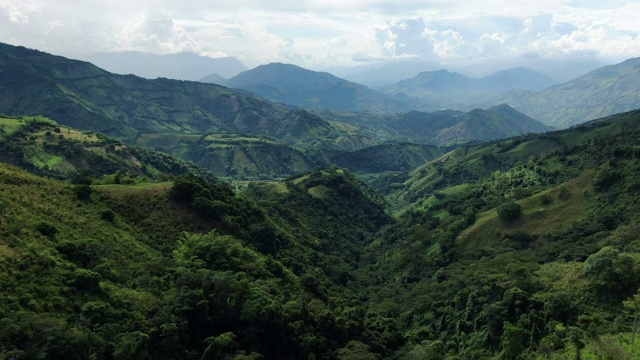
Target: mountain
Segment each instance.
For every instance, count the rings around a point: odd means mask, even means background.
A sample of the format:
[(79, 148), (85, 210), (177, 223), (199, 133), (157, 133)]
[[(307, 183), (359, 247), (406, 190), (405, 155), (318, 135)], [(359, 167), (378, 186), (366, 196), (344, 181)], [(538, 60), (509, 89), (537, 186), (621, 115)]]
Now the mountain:
[(488, 91), (502, 91), (515, 89), (530, 90), (542, 90), (558, 83), (548, 76), (530, 68), (520, 67), (500, 71), (482, 78), (482, 81), (485, 85)]
[(226, 81), (226, 85), (233, 88), (243, 89), (275, 102), (279, 102), (300, 107), (315, 108), (322, 108), (334, 111), (359, 111), (382, 112), (393, 112), (407, 109), (406, 105), (399, 101), (394, 100), (367, 87), (334, 76), (328, 73), (311, 71), (294, 65), (277, 63), (262, 65), (242, 73)]
[(0, 44), (0, 95), (0, 112), (17, 115), (43, 115), (53, 119), (61, 124), (80, 129), (97, 131), (122, 139), (133, 139), (142, 133), (185, 134), (216, 132), (240, 133), (271, 136), (277, 139), (294, 138), (291, 142), (306, 141), (304, 131), (313, 131), (313, 139), (323, 136), (341, 136), (345, 133), (318, 117), (304, 111), (288, 110), (239, 93), (218, 85), (165, 79), (148, 80), (136, 76), (112, 74), (90, 64), (19, 47)]
[(350, 81), (369, 86), (375, 89), (384, 87), (409, 78), (415, 77), (420, 73), (426, 71), (433, 71), (441, 68), (443, 66), (435, 62), (423, 61), (396, 61), (392, 62), (380, 63), (344, 69), (327, 70), (330, 72)]
[(538, 90), (556, 84), (553, 80), (547, 76), (532, 69), (520, 67), (502, 71), (480, 78), (472, 78), (459, 73), (446, 70), (429, 71), (423, 72), (412, 78), (401, 81), (386, 88), (384, 92), (404, 101), (409, 102), (421, 109), (433, 111), (443, 108), (450, 108), (459, 109), (464, 107), (459, 104), (465, 104), (465, 99), (483, 93), (492, 93), (515, 89), (532, 90)]
[(132, 74), (149, 79), (162, 78), (197, 81), (214, 73), (226, 78), (232, 77), (248, 69), (240, 61), (233, 57), (213, 58), (194, 54), (189, 52), (161, 55), (129, 51), (127, 52), (99, 53), (86, 56), (82, 59), (90, 62), (110, 72), (118, 74)]
[(213, 73), (199, 79), (198, 81), (206, 83), (210, 83), (219, 84), (223, 85), (225, 83), (226, 79), (220, 75), (215, 73)]
[(640, 58), (633, 58), (618, 64), (602, 67), (578, 78), (537, 92), (531, 91), (513, 91), (501, 94), (482, 96), (468, 100), (469, 104), (476, 106), (488, 106), (497, 102), (504, 102), (525, 113), (549, 125), (563, 128), (597, 118), (638, 108), (640, 103)]
[(435, 144), (442, 146), (460, 144), (470, 142), (481, 142), (510, 137), (528, 133), (537, 133), (551, 130), (551, 128), (523, 114), (504, 104), (484, 110), (476, 109), (467, 113), (454, 111), (444, 111), (429, 113), (415, 111), (397, 114), (384, 124), (387, 131), (395, 137), (411, 142)]

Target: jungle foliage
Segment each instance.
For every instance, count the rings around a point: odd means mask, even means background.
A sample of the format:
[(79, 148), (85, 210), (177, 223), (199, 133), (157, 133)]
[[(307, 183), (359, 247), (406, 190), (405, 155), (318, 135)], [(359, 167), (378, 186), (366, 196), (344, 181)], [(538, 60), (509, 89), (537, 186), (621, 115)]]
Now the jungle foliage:
[[(277, 182), (250, 183), (239, 193), (228, 184), (191, 173), (181, 174), (168, 183), (115, 181), (115, 173), (101, 182), (84, 174), (67, 181), (46, 178), (0, 162), (0, 345), (0, 358), (131, 359), (488, 359), (631, 359), (639, 357), (636, 340), (640, 280), (639, 232), (640, 112), (634, 111), (559, 132), (527, 136), (454, 150), (405, 175), (393, 174), (373, 182), (389, 196), (383, 197), (349, 170), (330, 165)], [(2, 136), (12, 136), (20, 127), (5, 123)]]

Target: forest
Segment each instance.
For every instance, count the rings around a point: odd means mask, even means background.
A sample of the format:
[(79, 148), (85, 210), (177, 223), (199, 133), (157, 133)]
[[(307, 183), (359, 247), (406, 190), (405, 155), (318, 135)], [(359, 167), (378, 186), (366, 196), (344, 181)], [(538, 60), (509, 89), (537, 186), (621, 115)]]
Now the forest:
[(0, 241), (0, 359), (635, 359), (640, 355), (635, 339), (640, 311), (639, 199), (640, 181), (640, 111), (631, 111), (567, 129), (457, 148), (408, 173), (382, 173), (365, 181), (356, 172), (328, 165), (278, 181), (255, 181), (239, 187), (221, 180), (194, 165), (87, 132), (75, 130), (40, 117), (3, 117), (0, 123)]

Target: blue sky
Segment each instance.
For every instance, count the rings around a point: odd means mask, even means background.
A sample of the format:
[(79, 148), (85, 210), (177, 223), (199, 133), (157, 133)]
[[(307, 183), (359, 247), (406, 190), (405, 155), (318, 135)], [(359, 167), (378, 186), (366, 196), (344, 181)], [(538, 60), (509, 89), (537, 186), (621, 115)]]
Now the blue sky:
[(540, 0), (535, 1), (501, 0), (472, 0), (468, 1), (422, 0), (395, 1), (379, 0), (293, 0), (175, 1), (127, 0), (0, 0), (0, 41), (77, 58), (90, 53), (132, 50), (160, 54), (188, 51), (212, 57), (234, 56), (250, 67), (275, 61), (295, 64), (314, 69), (336, 66), (350, 66), (385, 60), (418, 59), (434, 61), (447, 65), (466, 66), (484, 62), (525, 59), (597, 58), (610, 63), (640, 56), (640, 1)]

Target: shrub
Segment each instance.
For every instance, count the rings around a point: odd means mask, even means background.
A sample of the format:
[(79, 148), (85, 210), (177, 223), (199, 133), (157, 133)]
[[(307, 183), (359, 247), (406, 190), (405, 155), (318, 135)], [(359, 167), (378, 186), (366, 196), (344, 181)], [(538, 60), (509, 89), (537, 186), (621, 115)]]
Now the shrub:
[(115, 219), (115, 214), (110, 210), (106, 210), (101, 213), (101, 219), (109, 222), (113, 223)]
[(35, 227), (41, 234), (50, 238), (52, 238), (58, 233), (58, 229), (54, 226), (50, 224), (42, 222), (38, 223)]
[(502, 221), (507, 222), (517, 219), (521, 216), (522, 209), (520, 205), (514, 202), (506, 202), (497, 207), (497, 212), (499, 217)]
[(75, 186), (74, 187), (74, 192), (79, 200), (89, 200), (92, 192), (92, 190), (91, 186), (87, 185), (77, 185)]

